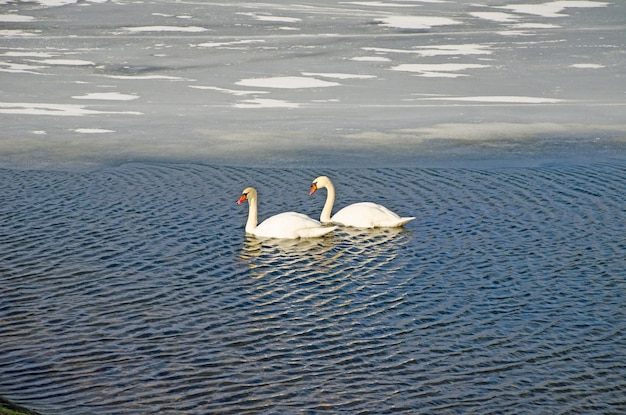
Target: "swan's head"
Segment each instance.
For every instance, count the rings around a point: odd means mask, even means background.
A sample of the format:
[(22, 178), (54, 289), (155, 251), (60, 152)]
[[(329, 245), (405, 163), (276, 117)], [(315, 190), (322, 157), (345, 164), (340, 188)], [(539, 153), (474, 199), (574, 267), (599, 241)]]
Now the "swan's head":
[(332, 185), (332, 183), (330, 180), (327, 176), (319, 176), (312, 182), (310, 191), (309, 195), (311, 195), (317, 190), (322, 188), (326, 188), (329, 184)]
[(246, 187), (243, 191), (241, 196), (237, 203), (238, 204), (240, 204), (249, 199), (256, 199), (256, 197), (257, 193), (255, 189), (251, 187)]

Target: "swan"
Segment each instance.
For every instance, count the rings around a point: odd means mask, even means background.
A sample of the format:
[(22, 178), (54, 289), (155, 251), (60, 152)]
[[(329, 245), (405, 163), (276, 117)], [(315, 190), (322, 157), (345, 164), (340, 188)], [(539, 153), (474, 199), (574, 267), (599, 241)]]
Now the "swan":
[(319, 176), (312, 182), (311, 189), (309, 193), (311, 195), (318, 189), (327, 188), (327, 197), (319, 220), (323, 223), (330, 222), (346, 226), (361, 228), (392, 227), (399, 227), (416, 218), (414, 217), (401, 217), (385, 207), (381, 205), (369, 202), (362, 202), (349, 205), (341, 209), (331, 218), (331, 213), (335, 199), (335, 189), (333, 184), (329, 178), (325, 176)]
[(257, 191), (251, 187), (244, 189), (240, 198), (236, 204), (241, 204), (247, 200), (249, 205), (249, 210), (248, 217), (245, 229), (246, 233), (265, 238), (277, 238), (288, 239), (320, 237), (336, 229), (338, 226), (324, 226), (319, 222), (303, 214), (294, 212), (287, 212), (278, 214), (268, 218), (257, 226)]

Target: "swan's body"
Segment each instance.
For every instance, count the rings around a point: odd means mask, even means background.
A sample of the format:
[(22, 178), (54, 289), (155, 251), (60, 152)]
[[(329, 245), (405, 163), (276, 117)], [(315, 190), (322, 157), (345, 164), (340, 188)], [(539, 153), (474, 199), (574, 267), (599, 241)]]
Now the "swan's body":
[(254, 188), (248, 187), (243, 192), (237, 203), (240, 204), (247, 200), (249, 205), (249, 210), (248, 217), (245, 229), (246, 233), (265, 238), (275, 238), (290, 239), (320, 237), (336, 229), (336, 226), (324, 226), (319, 222), (303, 214), (292, 212), (281, 213), (268, 218), (260, 224), (257, 225), (258, 220), (257, 201), (257, 193)]
[(327, 198), (320, 217), (320, 221), (324, 223), (330, 222), (346, 226), (361, 228), (392, 227), (399, 227), (416, 218), (414, 217), (401, 217), (382, 205), (369, 202), (362, 202), (349, 205), (341, 209), (331, 218), (331, 214), (335, 199), (335, 189), (333, 184), (329, 178), (325, 176), (320, 176), (314, 180), (311, 186), (310, 194), (312, 194), (318, 189), (327, 188)]

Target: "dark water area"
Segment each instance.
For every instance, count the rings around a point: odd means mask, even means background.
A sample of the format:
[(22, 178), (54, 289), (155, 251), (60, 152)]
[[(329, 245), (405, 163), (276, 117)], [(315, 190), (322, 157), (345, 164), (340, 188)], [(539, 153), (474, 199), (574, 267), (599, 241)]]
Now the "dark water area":
[[(355, 414), (476, 413), (487, 414), (624, 413), (626, 409), (626, 301), (626, 164), (621, 160), (600, 163), (506, 168), (249, 169), (192, 164), (130, 164), (90, 171), (0, 169), (0, 395), (46, 414), (251, 413), (350, 413)], [(296, 210), (317, 218), (323, 203), (322, 195), (307, 196), (310, 181), (321, 173), (334, 178), (338, 193), (336, 207), (363, 200), (376, 201), (405, 216), (418, 216), (404, 230), (339, 230), (322, 239), (284, 242), (246, 238), (243, 228), (248, 207), (235, 205), (242, 189), (253, 184), (259, 191), (260, 219), (285, 210)]]

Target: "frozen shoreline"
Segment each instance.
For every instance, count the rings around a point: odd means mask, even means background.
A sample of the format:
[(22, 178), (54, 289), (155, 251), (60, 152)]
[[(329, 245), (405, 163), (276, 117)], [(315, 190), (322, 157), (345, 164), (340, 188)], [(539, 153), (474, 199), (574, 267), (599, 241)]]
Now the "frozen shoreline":
[(0, 414), (15, 415), (40, 415), (39, 413), (31, 410), (20, 405), (18, 405), (0, 396)]
[(594, 162), (626, 160), (626, 137), (619, 128), (613, 129), (580, 125), (491, 123), (475, 125), (463, 124), (444, 124), (421, 128), (392, 131), (355, 132), (341, 136), (320, 134), (311, 136), (299, 131), (224, 131), (200, 130), (193, 136), (167, 140), (136, 139), (130, 142), (103, 128), (76, 132), (95, 139), (76, 140), (68, 145), (68, 139), (43, 136), (43, 140), (4, 139), (0, 155), (0, 168), (37, 169), (90, 169), (129, 163), (196, 163), (212, 165), (271, 167), (486, 167), (514, 166), (523, 167), (551, 164), (585, 164)]

